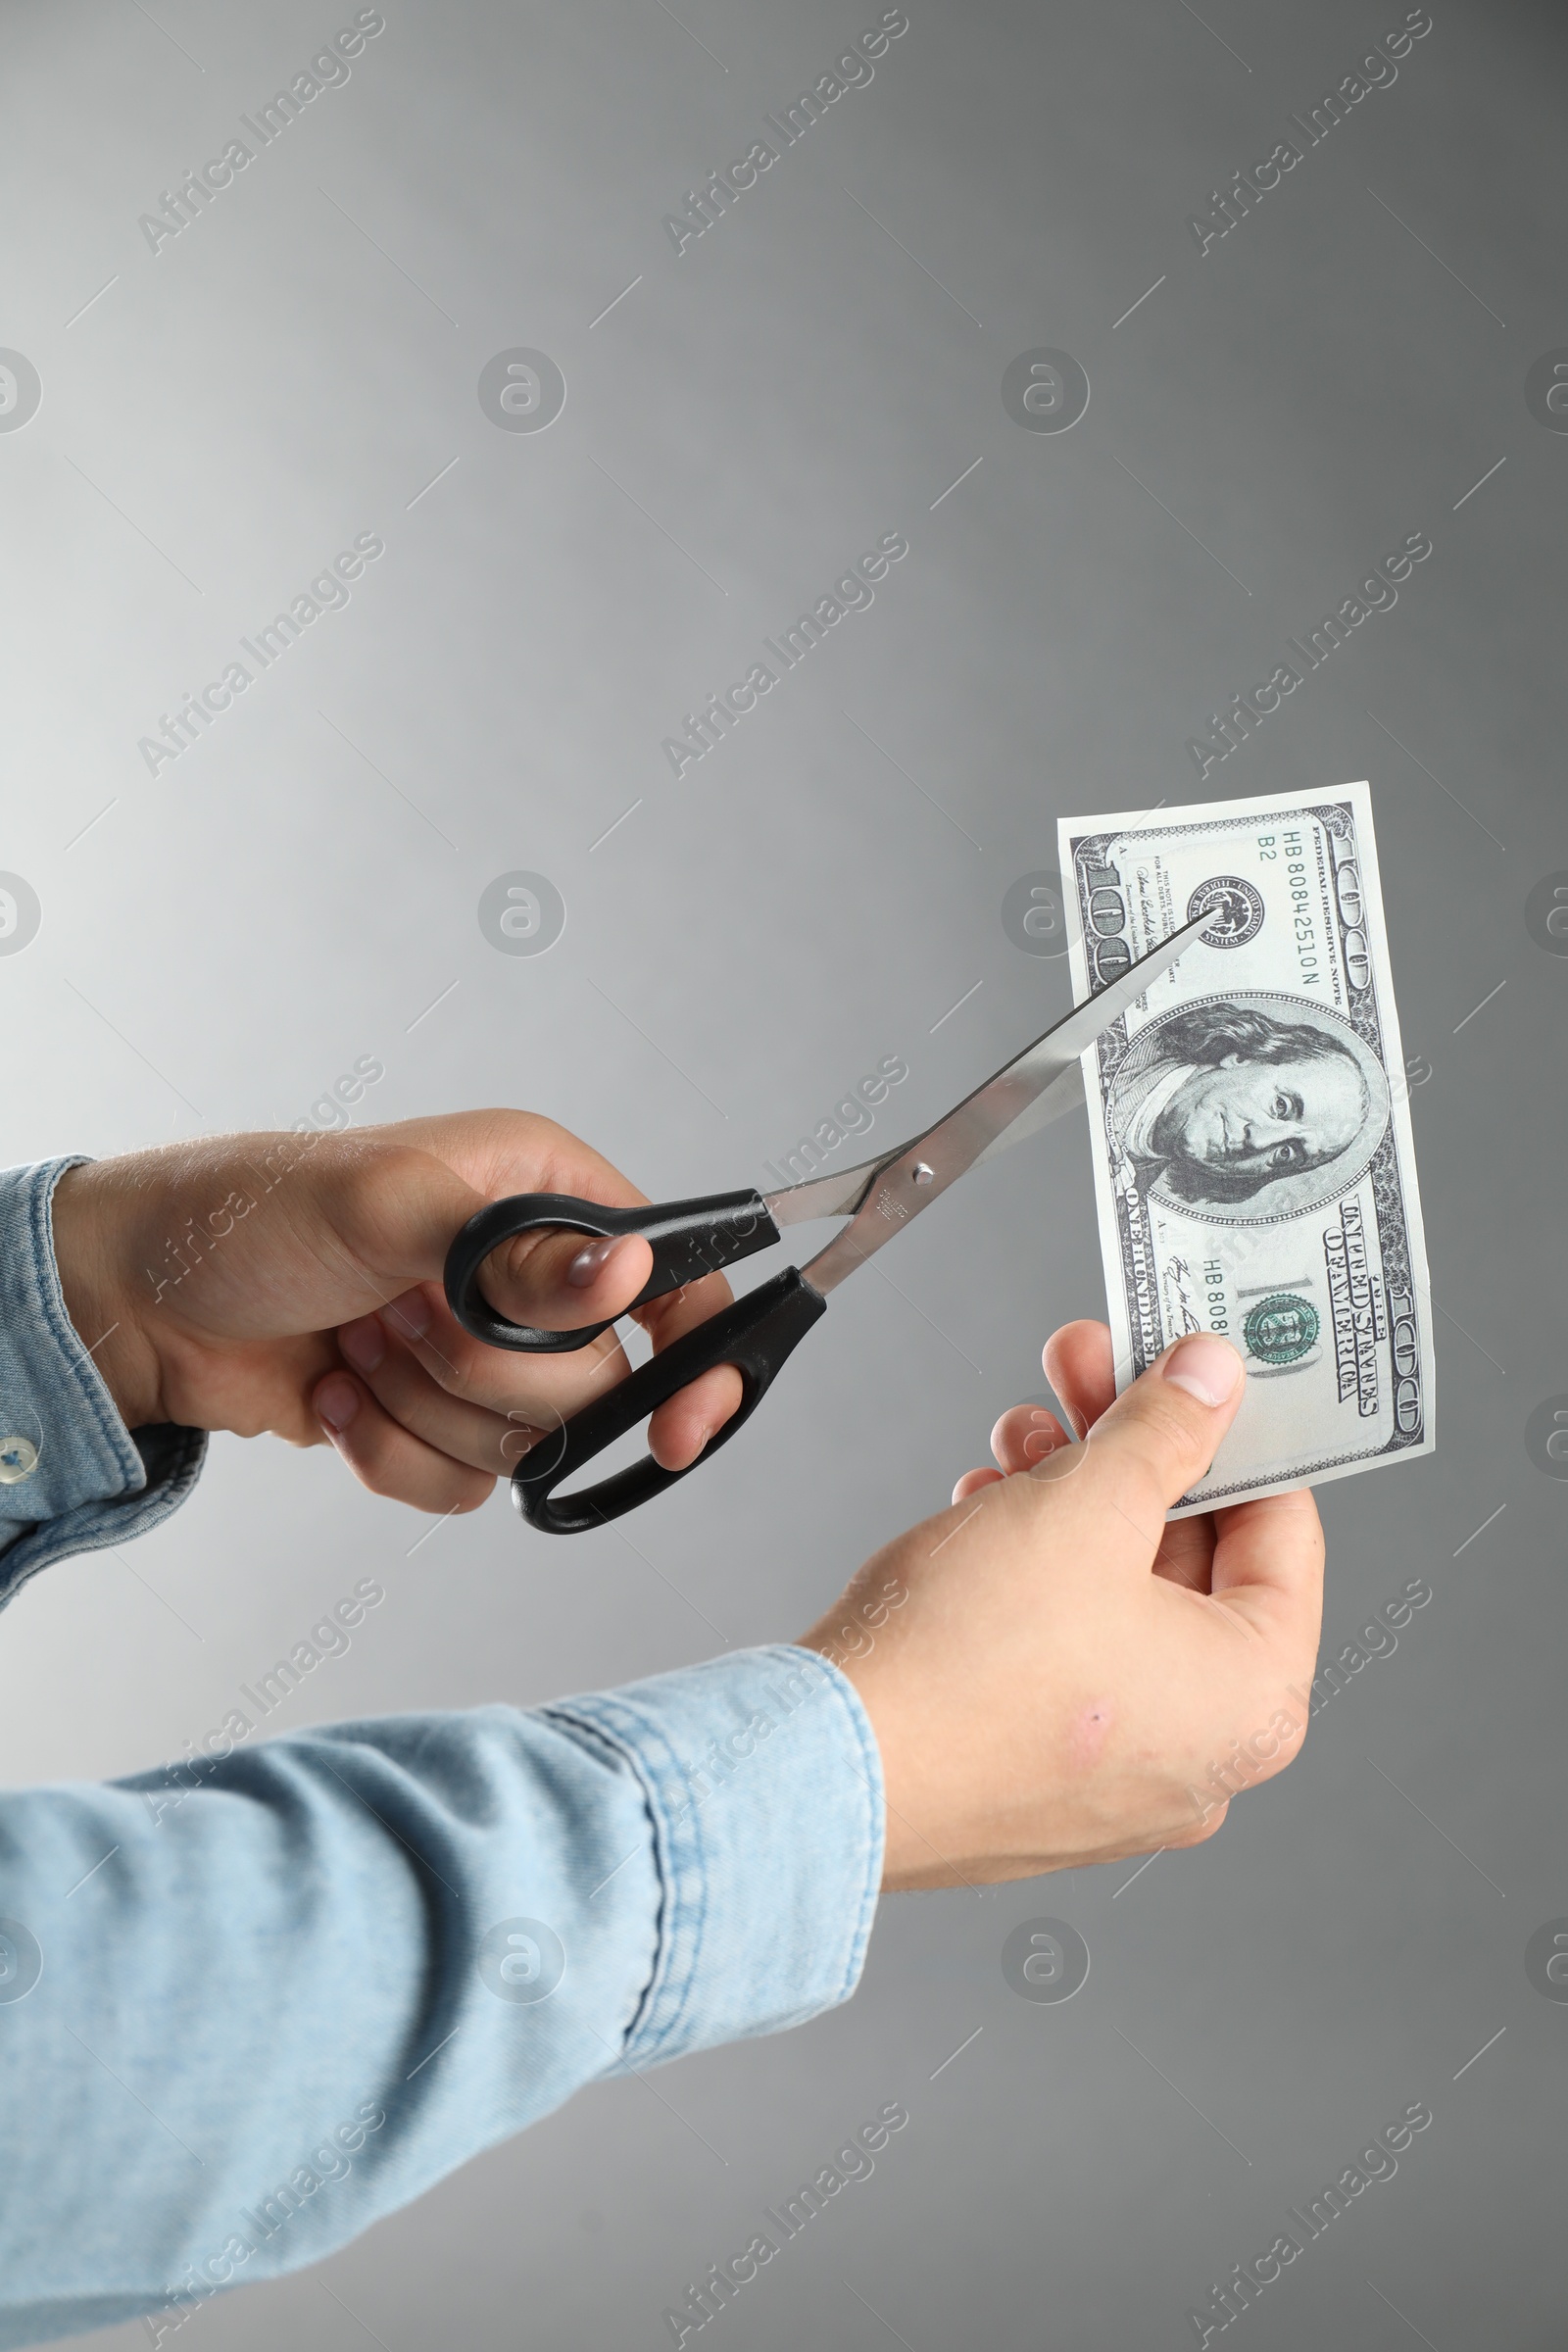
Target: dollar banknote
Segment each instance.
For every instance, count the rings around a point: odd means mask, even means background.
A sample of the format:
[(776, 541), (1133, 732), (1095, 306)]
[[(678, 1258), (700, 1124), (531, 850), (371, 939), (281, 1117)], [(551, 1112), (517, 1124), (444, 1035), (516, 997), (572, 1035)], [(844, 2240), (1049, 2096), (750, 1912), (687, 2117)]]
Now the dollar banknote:
[(1434, 1447), (1431, 1307), (1404, 1063), (1392, 985), (1368, 785), (1358, 782), (1327, 790), (1060, 821), (1058, 850), (1075, 1002), (1081, 1003), (1187, 921), (1211, 918), (1181, 956), (1084, 1055), (1084, 1077), (1118, 1390), (1183, 1333), (1218, 1331), (1243, 1353), (1249, 1376), (1243, 1405), (1206, 1477), (1184, 1497), (1175, 1515), (1404, 1460)]

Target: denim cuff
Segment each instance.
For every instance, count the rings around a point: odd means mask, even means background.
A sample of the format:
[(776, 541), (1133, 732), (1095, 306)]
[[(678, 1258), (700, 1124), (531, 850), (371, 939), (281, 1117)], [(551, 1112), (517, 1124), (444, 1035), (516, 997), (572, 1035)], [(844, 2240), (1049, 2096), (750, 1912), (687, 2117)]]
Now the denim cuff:
[(51, 1200), (61, 1176), (88, 1155), (76, 1154), (0, 1172), (0, 1606), (4, 1606), (30, 1576), (58, 1559), (140, 1536), (178, 1506), (192, 1489), (206, 1454), (206, 1433), (163, 1423), (128, 1432), (89, 1352), (69, 1319), (54, 1257)]
[(624, 2047), (624, 2062), (650, 2065), (737, 2038), (790, 2028), (850, 1997), (861, 1974), (882, 1870), (885, 1812), (880, 1759), (868, 1716), (853, 1687), (837, 1668), (812, 1650), (782, 1644), (743, 1651), (617, 1690), (558, 1702), (541, 1713), (593, 1734), (627, 1761), (641, 1783), (652, 1821), (662, 1901), (658, 1959)]

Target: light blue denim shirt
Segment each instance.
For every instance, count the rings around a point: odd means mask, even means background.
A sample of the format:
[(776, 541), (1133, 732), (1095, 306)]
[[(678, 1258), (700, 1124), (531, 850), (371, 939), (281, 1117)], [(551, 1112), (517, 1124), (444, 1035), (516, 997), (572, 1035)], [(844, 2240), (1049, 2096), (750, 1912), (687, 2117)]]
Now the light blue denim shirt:
[[(179, 1783), (163, 1768), (105, 1785), (61, 1785), (0, 1794), (0, 2346), (24, 2345), (149, 2313), (149, 2339), (167, 2345), (213, 2292), (311, 2263), (595, 2079), (799, 2023), (851, 1995), (859, 1978), (880, 1878), (884, 1821), (880, 1765), (869, 1721), (848, 1680), (814, 1652), (778, 1644), (526, 1712), (507, 1705), (341, 1723), (247, 1745)], [(206, 1439), (182, 1428), (126, 1430), (66, 1312), (54, 1264), (48, 1204), (67, 1158), (0, 1176), (0, 1602), (53, 1559), (139, 1534), (178, 1506), (199, 1474)]]

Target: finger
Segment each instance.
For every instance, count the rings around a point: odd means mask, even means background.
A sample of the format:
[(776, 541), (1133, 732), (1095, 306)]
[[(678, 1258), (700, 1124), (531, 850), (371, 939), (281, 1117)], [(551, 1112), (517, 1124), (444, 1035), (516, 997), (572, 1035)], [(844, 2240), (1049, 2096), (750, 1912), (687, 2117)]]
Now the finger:
[(549, 1354), (498, 1348), (469, 1336), (452, 1315), (440, 1284), (419, 1284), (383, 1303), (378, 1315), (383, 1332), (410, 1348), (430, 1378), (453, 1395), (505, 1416), (518, 1415), (541, 1426), (559, 1427), (561, 1420), (596, 1398), (625, 1376), (628, 1362), (612, 1330), (574, 1349)]
[(990, 1442), (995, 1458), (1004, 1473), (1011, 1475), (1032, 1469), (1059, 1447), (1074, 1442), (1057, 1417), (1044, 1407), (1022, 1404), (1010, 1408), (1001, 1416), (993, 1429)]
[[(385, 1405), (417, 1432), (438, 1445), (450, 1436), (457, 1457), (497, 1467), (490, 1436), (502, 1443), (509, 1472), (520, 1455), (516, 1432), (549, 1432), (625, 1378), (629, 1367), (618, 1342), (609, 1332), (583, 1348), (557, 1355), (500, 1349), (475, 1340), (458, 1325), (437, 1286), (426, 1284), (403, 1294), (379, 1312), (339, 1330), (338, 1343), (358, 1372), (372, 1382)], [(734, 1366), (717, 1366), (661, 1405), (649, 1424), (649, 1447), (662, 1468), (687, 1469), (742, 1400), (742, 1378)], [(420, 1365), (432, 1388), (462, 1401), (463, 1411), (449, 1414), (403, 1365), (384, 1373), (379, 1367), (401, 1348)]]
[(1114, 1401), (1116, 1392), (1111, 1339), (1107, 1325), (1084, 1319), (1062, 1327), (1049, 1339), (1043, 1351), (1043, 1364), (1053, 1388), (1063, 1404), (1076, 1435), (1083, 1436)]
[[(314, 1197), (335, 1245), (333, 1255), (348, 1283), (357, 1270), (371, 1298), (352, 1300), (356, 1311), (417, 1284), (442, 1285), (446, 1258), (454, 1237), (487, 1201), (508, 1197), (516, 1185), (515, 1160), (498, 1146), (495, 1164), (477, 1171), (486, 1189), (477, 1190), (412, 1134), (461, 1121), (416, 1123), (402, 1135), (388, 1129), (356, 1151), (352, 1137), (330, 1158), (315, 1161)], [(498, 1314), (513, 1322), (559, 1330), (604, 1320), (625, 1310), (652, 1271), (652, 1250), (640, 1235), (617, 1237), (610, 1249), (600, 1249), (601, 1238), (555, 1227), (515, 1236), (488, 1255), (481, 1270), (481, 1289)], [(537, 1159), (537, 1136), (528, 1170), (536, 1182), (572, 1183), (609, 1207), (647, 1205), (627, 1180), (562, 1131), (553, 1129), (566, 1157)], [(504, 1138), (508, 1123), (504, 1113), (491, 1114)]]
[(1153, 1564), (1153, 1574), (1188, 1590), (1206, 1594), (1210, 1592), (1215, 1538), (1213, 1514), (1204, 1513), (1167, 1523)]
[(509, 1474), (545, 1427), (524, 1412), (502, 1413), (459, 1396), (431, 1377), (408, 1341), (398, 1335), (393, 1314), (368, 1315), (337, 1330), (337, 1345), (343, 1359), (391, 1419), (434, 1450), (459, 1463), (496, 1475)]
[(342, 1371), (330, 1373), (313, 1391), (312, 1403), (331, 1444), (364, 1486), (373, 1493), (436, 1514), (467, 1513), (482, 1504), (495, 1483), (490, 1475), (451, 1460), (400, 1426), (356, 1379)]
[(1218, 1514), (1212, 1585), (1214, 1597), (1258, 1624), (1286, 1624), (1298, 1635), (1309, 1636), (1314, 1656), (1321, 1618), (1324, 1555), (1323, 1530), (1313, 1495), (1307, 1488), (1234, 1505)]
[[(1140, 1539), (1130, 1557), (1146, 1544), (1142, 1565), (1151, 1566), (1164, 1533), (1164, 1515), (1206, 1471), (1220, 1441), (1236, 1416), (1245, 1391), (1245, 1368), (1240, 1354), (1221, 1337), (1200, 1332), (1176, 1342), (1102, 1414), (1089, 1436), (1083, 1468), (1089, 1495), (1110, 1507), (1106, 1520)], [(1112, 1535), (1111, 1555), (1120, 1548)]]
[[(568, 1330), (612, 1319), (628, 1311), (653, 1272), (653, 1250), (641, 1235), (585, 1239), (581, 1234), (556, 1227), (518, 1236), (492, 1252), (481, 1267), (480, 1286), (497, 1312), (511, 1320), (549, 1330)], [(648, 1331), (657, 1351), (731, 1303), (733, 1293), (723, 1275), (714, 1273), (667, 1292), (635, 1310), (636, 1319)]]
[[(1167, 1523), (1153, 1564), (1153, 1574), (1196, 1592), (1209, 1593), (1215, 1524), (1210, 1513)], [(991, 1440), (996, 1458), (1009, 1475), (1032, 1467), (1072, 1439), (1054, 1415), (1037, 1406), (1016, 1406), (999, 1420)], [(1083, 1362), (1077, 1379), (1058, 1360), (1054, 1385), (1086, 1399), (1095, 1417), (1112, 1400), (1109, 1394), (1101, 1395), (1093, 1386), (1102, 1371), (1109, 1382), (1109, 1336), (1103, 1325), (1085, 1323), (1069, 1328), (1082, 1338)], [(1048, 1342), (1048, 1358), (1054, 1345)]]
[(1201, 1818), (1167, 1836), (1166, 1850), (1174, 1851), (1187, 1849), (1206, 1841), (1216, 1834), (1228, 1817), (1229, 1799), (1213, 1803), (1204, 1812)]
[[(713, 1366), (657, 1409), (649, 1424), (650, 1450), (663, 1468), (683, 1469), (696, 1459), (710, 1440), (740, 1406), (744, 1392), (741, 1374), (733, 1363)], [(732, 1303), (733, 1291), (723, 1274), (714, 1273), (683, 1286), (636, 1310), (635, 1318), (650, 1335), (656, 1355)]]
[(741, 1405), (743, 1392), (742, 1376), (734, 1365), (718, 1365), (707, 1371), (657, 1409), (648, 1426), (648, 1444), (656, 1461), (667, 1470), (683, 1470), (696, 1460), (710, 1439)]
[(512, 1322), (553, 1331), (569, 1330), (612, 1319), (627, 1310), (653, 1272), (653, 1250), (642, 1235), (595, 1238), (560, 1227), (540, 1229), (514, 1237), (491, 1252), (480, 1267), (479, 1288), (497, 1314)]
[(973, 1469), (961, 1475), (953, 1489), (952, 1503), (957, 1504), (989, 1485), (1003, 1483), (1004, 1475), (1002, 1470), (986, 1467)]

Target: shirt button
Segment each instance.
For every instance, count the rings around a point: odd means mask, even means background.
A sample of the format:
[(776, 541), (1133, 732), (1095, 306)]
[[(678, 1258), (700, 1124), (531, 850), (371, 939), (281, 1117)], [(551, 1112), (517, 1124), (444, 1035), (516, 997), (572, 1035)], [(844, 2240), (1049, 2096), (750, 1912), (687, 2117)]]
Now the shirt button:
[(31, 1441), (21, 1435), (0, 1436), (0, 1483), (17, 1484), (30, 1476), (35, 1469), (39, 1458), (37, 1448)]

